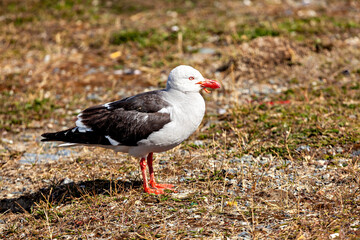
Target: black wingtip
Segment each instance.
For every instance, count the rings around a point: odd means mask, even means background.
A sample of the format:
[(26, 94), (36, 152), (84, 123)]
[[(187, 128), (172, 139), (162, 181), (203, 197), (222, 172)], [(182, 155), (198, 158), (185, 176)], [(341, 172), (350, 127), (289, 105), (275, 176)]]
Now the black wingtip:
[(53, 139), (54, 133), (45, 133), (41, 134), (41, 138), (42, 137), (44, 138), (40, 140), (43, 142), (50, 141), (54, 140)]

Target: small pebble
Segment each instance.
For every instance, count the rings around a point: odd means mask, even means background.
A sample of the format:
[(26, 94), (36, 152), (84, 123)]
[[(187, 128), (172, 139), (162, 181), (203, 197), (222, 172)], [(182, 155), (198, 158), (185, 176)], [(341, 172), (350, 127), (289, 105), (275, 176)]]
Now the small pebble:
[(323, 166), (328, 162), (325, 160), (317, 160), (317, 164), (321, 166)]
[(1, 141), (8, 144), (13, 144), (13, 141), (5, 138), (2, 138)]
[(246, 6), (251, 6), (252, 4), (251, 0), (243, 0), (243, 4)]
[(56, 74), (60, 72), (60, 69), (57, 67), (53, 69), (53, 73)]
[(195, 142), (194, 140), (194, 145), (199, 146), (203, 146), (204, 144), (204, 142), (200, 140), (196, 140)]
[(335, 149), (337, 153), (341, 153), (345, 151), (344, 150), (342, 147), (338, 147)]
[(97, 69), (93, 68), (90, 68), (85, 74), (85, 75), (89, 75), (93, 74), (97, 72)]
[(238, 236), (240, 238), (245, 239), (248, 240), (246, 239), (251, 239), (251, 235), (247, 232), (244, 231), (244, 232), (239, 233)]
[(332, 233), (334, 234), (330, 234), (330, 238), (333, 239), (337, 237), (339, 237), (339, 233)]
[(62, 184), (66, 185), (67, 184), (73, 183), (73, 180), (69, 179), (70, 178), (65, 178), (62, 183)]
[(171, 27), (171, 31), (176, 32), (177, 32), (181, 29), (176, 25), (175, 25)]
[(304, 151), (310, 152), (310, 146), (306, 145), (301, 145), (295, 150), (299, 152)]
[(356, 150), (358, 151), (353, 151), (351, 155), (354, 156), (352, 157), (360, 156), (360, 150)]
[(46, 63), (48, 63), (50, 61), (51, 57), (48, 53), (46, 56), (45, 54), (44, 61)]
[(124, 71), (122, 70), (114, 70), (114, 72), (112, 72), (116, 75), (123, 75), (124, 73)]
[(329, 180), (330, 176), (330, 174), (328, 173), (324, 175), (323, 174), (322, 179), (327, 180)]
[(239, 163), (242, 161), (239, 159), (236, 158), (229, 160), (229, 163)]
[(218, 110), (218, 114), (225, 114), (226, 113), (226, 109), (222, 108), (221, 108), (219, 109)]
[(100, 96), (98, 94), (94, 93), (89, 93), (91, 94), (88, 94), (86, 98), (89, 100), (101, 100)]
[(16, 195), (24, 194), (22, 193), (24, 192), (14, 191), (16, 192), (12, 192), (11, 194)]
[(349, 159), (348, 159), (340, 158), (342, 159), (338, 159), (338, 165), (341, 167), (346, 167), (348, 164)]
[(181, 193), (175, 193), (174, 192), (173, 197), (179, 199), (183, 199), (187, 198), (190, 194), (190, 192), (183, 192)]
[(240, 160), (243, 162), (252, 162), (253, 160), (253, 156), (251, 155), (246, 155), (242, 156)]

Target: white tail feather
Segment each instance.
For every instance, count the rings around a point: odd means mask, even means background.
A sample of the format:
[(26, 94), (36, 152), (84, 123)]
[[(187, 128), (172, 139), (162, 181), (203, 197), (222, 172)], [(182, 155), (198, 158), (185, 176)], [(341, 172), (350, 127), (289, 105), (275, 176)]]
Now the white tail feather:
[(64, 143), (57, 146), (58, 147), (70, 147), (80, 145), (76, 143)]

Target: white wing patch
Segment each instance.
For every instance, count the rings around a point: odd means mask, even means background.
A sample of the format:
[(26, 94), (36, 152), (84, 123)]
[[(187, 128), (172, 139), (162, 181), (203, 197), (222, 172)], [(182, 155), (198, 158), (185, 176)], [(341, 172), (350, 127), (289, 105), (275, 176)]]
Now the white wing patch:
[(93, 131), (92, 129), (83, 124), (81, 116), (83, 114), (81, 113), (76, 117), (78, 118), (76, 122), (76, 126), (78, 127), (73, 129), (73, 133), (77, 128), (80, 133), (81, 132)]
[(110, 104), (113, 102), (109, 102), (102, 105), (108, 109), (110, 109)]
[(163, 108), (158, 111), (160, 113), (170, 113), (169, 109), (167, 108)]
[(107, 138), (112, 145), (118, 145), (121, 143), (113, 139), (108, 135), (104, 136)]

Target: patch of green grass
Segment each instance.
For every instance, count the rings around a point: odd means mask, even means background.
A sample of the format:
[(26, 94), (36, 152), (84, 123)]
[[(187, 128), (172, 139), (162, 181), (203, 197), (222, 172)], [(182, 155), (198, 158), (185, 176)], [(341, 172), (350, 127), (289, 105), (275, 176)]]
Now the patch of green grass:
[(30, 16), (26, 17), (16, 17), (14, 21), (14, 25), (17, 26), (19, 26), (25, 23), (28, 23), (33, 21), (34, 19), (34, 17), (33, 16)]
[[(112, 0), (110, 1), (99, 1), (96, 6), (98, 8), (102, 10), (100, 11), (103, 11), (118, 15), (122, 14), (124, 15), (133, 14), (138, 12), (147, 11), (154, 10), (152, 9), (156, 8), (155, 4), (151, 2), (145, 2), (143, 1), (140, 3), (136, 1), (128, 1), (122, 0), (116, 1)], [(90, 1), (90, 4), (95, 5), (91, 3), (94, 1)]]
[(184, 26), (182, 31), (183, 35), (184, 42), (187, 43), (192, 44), (196, 44), (206, 42), (208, 38), (211, 34), (211, 26), (207, 25), (209, 24), (205, 22), (201, 22), (195, 25), (193, 23), (188, 25)]
[(53, 112), (57, 107), (54, 102), (53, 102), (48, 98), (35, 98), (34, 100), (25, 102), (19, 101), (9, 101), (4, 98), (0, 98), (0, 102), (3, 107), (0, 111), (0, 116), (4, 116), (0, 120), (0, 124), (1, 128), (4, 128), (11, 131), (13, 125), (21, 125), (25, 124), (26, 125), (33, 120), (42, 120), (46, 118), (50, 117)]
[(123, 30), (119, 32), (117, 32), (112, 34), (110, 41), (111, 44), (118, 45), (123, 44), (129, 42), (137, 42), (141, 44), (143, 44), (145, 43), (145, 39), (149, 36), (149, 31), (128, 30), (127, 30)]
[[(113, 32), (110, 39), (110, 44), (117, 45), (125, 44), (130, 43), (136, 43), (139, 47), (146, 48), (157, 48), (163, 46), (170, 46), (176, 42), (178, 38), (178, 32), (169, 32), (156, 29), (142, 30), (132, 29), (130, 30), (121, 30), (117, 32)], [(182, 27), (184, 28), (180, 31), (183, 35), (183, 41), (190, 44), (205, 42), (210, 34), (210, 29), (203, 24), (195, 27), (190, 24)], [(158, 65), (156, 62), (154, 64)]]
[(244, 25), (240, 27), (240, 30), (238, 30), (236, 38), (238, 39), (245, 40), (251, 40), (259, 37), (268, 36), (279, 36), (280, 34), (280, 32), (268, 26), (264, 25), (257, 26), (255, 27), (251, 27), (247, 25)]
[(138, 30), (134, 29), (136, 30), (122, 30), (118, 32), (114, 32), (111, 37), (110, 39), (110, 43), (114, 45), (118, 45), (125, 44), (130, 42), (134, 42), (136, 43), (141, 47), (153, 47), (160, 44), (164, 42), (174, 42), (174, 41), (177, 37), (176, 33), (170, 33), (157, 31), (156, 29), (152, 29), (143, 31)]
[(325, 34), (331, 29), (333, 31), (342, 32), (350, 30), (359, 28), (360, 23), (353, 21), (355, 20), (348, 19), (325, 16), (318, 16), (316, 17), (292, 18), (279, 18), (275, 20), (271, 21), (265, 20), (267, 21), (252, 22), (247, 24), (243, 24), (238, 27), (237, 35), (233, 37), (237, 40), (251, 40), (259, 37), (268, 36), (287, 36), (292, 35), (296, 39), (300, 41), (306, 40), (308, 36), (311, 36), (313, 41), (317, 40), (318, 47), (322, 47), (322, 42), (317, 38), (312, 37)]
[(346, 19), (340, 18), (342, 19), (337, 19), (333, 17), (330, 19), (333, 25), (340, 28), (341, 29), (345, 29), (343, 30), (354, 28), (358, 28), (360, 27), (360, 23), (353, 21), (355, 20), (350, 19)]
[(318, 34), (324, 31), (324, 26), (325, 22), (324, 19), (317, 17), (312, 17), (308, 18), (301, 18), (295, 19), (297, 18), (285, 20), (279, 23), (279, 29), (289, 33), (295, 32), (296, 33), (317, 34)]
[(60, 1), (42, 0), (38, 1), (32, 0), (27, 1), (20, 1), (16, 3), (4, 3), (4, 7), (0, 7), (0, 13), (16, 13), (18, 16), (13, 20), (15, 26), (19, 26), (25, 23), (31, 22), (37, 19), (43, 21), (44, 19), (55, 18), (71, 19), (75, 17), (78, 19), (83, 18), (86, 14), (86, 17), (93, 16), (98, 14), (98, 7), (93, 4), (92, 5), (93, 1), (89, 0), (66, 0)]

